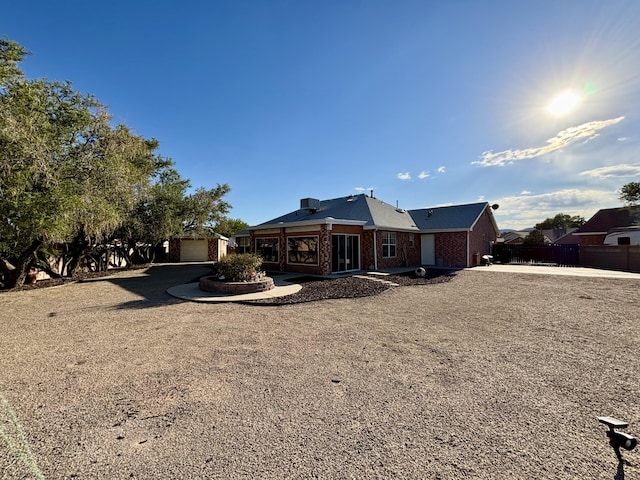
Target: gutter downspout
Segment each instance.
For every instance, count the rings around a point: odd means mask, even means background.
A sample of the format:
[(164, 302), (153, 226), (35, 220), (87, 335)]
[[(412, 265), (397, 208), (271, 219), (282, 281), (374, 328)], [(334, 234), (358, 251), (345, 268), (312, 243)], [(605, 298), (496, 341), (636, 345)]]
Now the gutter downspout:
[(378, 268), (377, 253), (377, 231), (375, 228), (373, 231), (373, 235), (374, 255), (374, 270), (376, 270), (376, 272)]
[(470, 261), (470, 233), (471, 232), (467, 231), (467, 237), (466, 241), (467, 245), (467, 251), (466, 253), (467, 259), (466, 258), (467, 268), (471, 268)]

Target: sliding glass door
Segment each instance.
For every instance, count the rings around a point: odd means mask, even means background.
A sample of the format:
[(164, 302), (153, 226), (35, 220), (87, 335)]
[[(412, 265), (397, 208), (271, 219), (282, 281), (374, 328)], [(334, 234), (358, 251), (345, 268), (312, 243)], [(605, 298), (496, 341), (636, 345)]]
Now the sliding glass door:
[(360, 240), (359, 235), (335, 234), (332, 237), (332, 272), (341, 272), (360, 269), (360, 248), (359, 244)]

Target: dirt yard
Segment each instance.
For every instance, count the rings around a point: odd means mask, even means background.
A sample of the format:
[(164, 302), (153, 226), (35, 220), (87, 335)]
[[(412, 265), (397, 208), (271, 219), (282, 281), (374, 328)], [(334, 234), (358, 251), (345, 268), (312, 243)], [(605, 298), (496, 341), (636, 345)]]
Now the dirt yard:
[(610, 415), (630, 422), (629, 433), (640, 435), (640, 281), (464, 271), (448, 282), (392, 288), (376, 296), (277, 306), (189, 303), (167, 296), (165, 289), (207, 273), (205, 266), (157, 266), (96, 281), (0, 294), (0, 479), (170, 479), (343, 478), (480, 479), (640, 479), (640, 450), (623, 453), (630, 464), (619, 466), (596, 415)]

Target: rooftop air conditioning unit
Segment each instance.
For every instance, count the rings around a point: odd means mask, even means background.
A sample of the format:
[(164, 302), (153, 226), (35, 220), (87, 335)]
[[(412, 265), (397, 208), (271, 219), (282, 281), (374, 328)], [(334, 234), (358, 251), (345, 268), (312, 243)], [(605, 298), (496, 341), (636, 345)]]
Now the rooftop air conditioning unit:
[(309, 198), (305, 198), (300, 200), (300, 208), (304, 210), (315, 211), (319, 210), (320, 206), (320, 201), (319, 199)]

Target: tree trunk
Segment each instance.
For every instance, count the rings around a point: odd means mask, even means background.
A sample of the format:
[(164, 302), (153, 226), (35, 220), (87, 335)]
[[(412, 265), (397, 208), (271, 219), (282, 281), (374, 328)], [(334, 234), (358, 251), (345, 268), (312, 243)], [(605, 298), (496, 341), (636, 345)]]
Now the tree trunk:
[(69, 278), (73, 276), (79, 264), (81, 258), (84, 253), (86, 248), (89, 244), (82, 228), (77, 234), (69, 246), (70, 256), (71, 257), (67, 265), (67, 269), (66, 274)]
[(4, 288), (9, 289), (14, 288), (20, 285), (24, 284), (27, 273), (34, 254), (41, 246), (43, 242), (39, 239), (36, 239), (21, 253), (15, 261), (11, 264), (14, 268), (10, 269), (4, 260), (0, 262), (0, 267), (4, 275)]
[(60, 278), (62, 277), (61, 273), (53, 271), (52, 267), (49, 262), (47, 258), (42, 254), (42, 250), (36, 254), (37, 260), (37, 267), (41, 270), (47, 274), (52, 278)]

